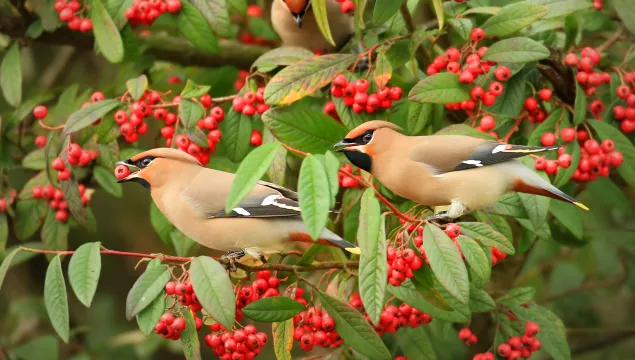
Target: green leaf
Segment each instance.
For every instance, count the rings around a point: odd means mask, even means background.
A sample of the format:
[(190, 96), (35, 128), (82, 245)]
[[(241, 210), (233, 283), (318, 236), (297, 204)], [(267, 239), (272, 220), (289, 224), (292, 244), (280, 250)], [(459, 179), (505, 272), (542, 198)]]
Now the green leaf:
[(226, 2), (228, 0), (190, 0), (194, 8), (198, 9), (207, 22), (214, 33), (221, 37), (229, 38), (229, 37), (233, 36), (232, 27)]
[(329, 212), (330, 198), (323, 195), (329, 193), (329, 182), (324, 168), (320, 161), (313, 155), (308, 155), (302, 163), (298, 180), (298, 192), (302, 218), (308, 229), (309, 233), (314, 240), (317, 240), (324, 229)]
[(191, 249), (196, 243), (191, 239), (184, 234), (178, 229), (173, 229), (170, 234), (170, 242), (173, 246), (175, 250), (177, 255), (183, 257), (188, 256)]
[(46, 271), (44, 287), (44, 298), (45, 304), (49, 318), (56, 332), (65, 343), (69, 343), (69, 335), (70, 331), (68, 302), (65, 283), (61, 265), (60, 255), (56, 255), (50, 263)]
[(580, 10), (586, 9), (591, 7), (592, 5), (590, 0), (529, 0), (525, 2), (532, 4), (546, 6), (550, 10), (543, 18), (543, 20), (559, 17), (565, 16)]
[(468, 40), (470, 39), (473, 26), (471, 21), (469, 19), (461, 18), (453, 18), (448, 20), (448, 22), (455, 30), (460, 37), (464, 40)]
[(136, 78), (127, 80), (126, 85), (128, 91), (134, 100), (139, 100), (144, 94), (148, 87), (148, 78), (144, 74)]
[[(10, 349), (9, 354), (15, 354), (19, 360), (59, 360), (59, 348), (58, 341), (55, 336), (38, 336), (23, 344)], [(70, 356), (68, 359), (71, 360)]]
[(338, 176), (340, 165), (340, 160), (330, 151), (326, 151), (324, 159), (324, 166), (329, 184), (330, 192), (330, 208), (335, 207), (336, 203), (336, 198), (338, 194), (339, 190), (339, 181)]
[(106, 0), (104, 5), (114, 22), (118, 29), (121, 29), (127, 24), (128, 20), (125, 16), (125, 10), (132, 6), (133, 0)]
[(60, 27), (63, 23), (59, 19), (59, 14), (54, 8), (54, 1), (48, 0), (30, 0), (29, 5), (38, 16), (41, 23), (42, 28), (48, 32), (55, 30)]
[(380, 338), (370, 325), (359, 312), (340, 300), (324, 293), (318, 292), (321, 304), (323, 308), (335, 322), (336, 330), (346, 344), (361, 354), (376, 360), (385, 359), (392, 359), (390, 353)]
[(581, 124), (586, 119), (587, 109), (587, 97), (585, 92), (576, 80), (576, 90), (575, 105), (573, 117), (573, 124), (576, 126)]
[(312, 52), (304, 48), (298, 47), (282, 46), (269, 51), (260, 56), (252, 65), (252, 68), (259, 68), (260, 66), (271, 65), (285, 66), (294, 64), (299, 61), (316, 56)]
[[(443, 297), (435, 286), (435, 277), (432, 271), (426, 268), (413, 272), (414, 277), (412, 279), (412, 283), (424, 300), (436, 307), (443, 310), (449, 310), (454, 309)], [(418, 251), (411, 241), (410, 247), (417, 252)]]
[(9, 231), (7, 215), (5, 213), (1, 213), (0, 216), (0, 253), (4, 253), (6, 248), (6, 244), (8, 239), (8, 235)]
[(46, 167), (46, 162), (45, 158), (44, 149), (37, 149), (31, 152), (24, 157), (22, 161), (22, 166), (25, 168), (35, 170), (44, 170)]
[(530, 301), (534, 298), (536, 292), (534, 288), (528, 287), (520, 287), (518, 288), (511, 289), (508, 293), (497, 299), (497, 302), (506, 307), (518, 306), (526, 303)]
[(18, 247), (17, 247), (8, 254), (4, 259), (0, 265), (0, 290), (1, 290), (4, 279), (13, 259), (17, 253), (21, 251), (22, 250)]
[(249, 151), (250, 147), (250, 139), (252, 131), (252, 122), (251, 117), (247, 116), (235, 111), (232, 106), (228, 112), (226, 117), (221, 124), (221, 129), (223, 133), (223, 139), (221, 143), (225, 146), (227, 158), (236, 163), (242, 161)]
[(384, 297), (385, 289), (388, 277), (386, 257), (385, 218), (381, 216), (379, 203), (374, 194), (374, 190), (369, 188), (365, 190), (361, 200), (361, 210), (359, 218), (358, 243), (361, 250), (359, 278), (359, 292), (366, 311), (373, 323), (378, 324), (384, 305)]
[(293, 318), (293, 317), (306, 309), (306, 307), (298, 302), (287, 297), (281, 296), (274, 296), (276, 297), (263, 298), (249, 304), (242, 309), (243, 314), (255, 321), (271, 323), (272, 322), (281, 322)]
[(478, 222), (459, 222), (458, 224), (460, 227), (463, 234), (468, 236), (479, 242), (489, 246), (494, 247), (506, 254), (514, 254), (515, 251), (510, 239), (507, 238), (487, 224)]
[[(55, 218), (55, 211), (51, 210), (48, 211), (42, 228), (41, 235), (42, 242), (45, 248), (49, 250), (66, 250), (68, 247), (68, 236), (70, 229), (69, 223), (60, 223)], [(47, 254), (47, 258), (50, 260), (53, 256), (51, 254)]]
[(163, 294), (159, 294), (152, 302), (151, 304), (139, 313), (136, 317), (138, 326), (142, 333), (146, 336), (148, 336), (153, 333), (154, 330), (157, 323), (165, 312), (166, 306), (165, 302), (165, 298)]
[[(220, 51), (217, 37), (212, 31), (206, 20), (198, 9), (187, 1), (183, 1), (181, 10), (176, 16), (176, 20), (177, 26), (181, 33), (196, 47), (204, 51), (212, 53), (216, 53)], [(205, 3), (203, 0), (194, 0), (196, 3), (201, 5)]]
[[(486, 133), (481, 132), (470, 126), (466, 124), (453, 124), (455, 125), (446, 126), (436, 133), (436, 135), (464, 135), (483, 139), (488, 140), (493, 140), (492, 136)], [(435, 117), (437, 112), (439, 110), (435, 110)]]
[(100, 119), (109, 112), (121, 104), (119, 101), (112, 99), (107, 99), (99, 102), (93, 103), (73, 113), (68, 119), (62, 133), (62, 138), (69, 134), (76, 132), (92, 124), (96, 121)]
[(211, 87), (212, 86), (206, 85), (198, 85), (192, 81), (193, 80), (188, 79), (185, 86), (182, 91), (180, 95), (184, 98), (192, 98), (199, 97), (203, 95), (208, 93)]
[(519, 319), (527, 321), (535, 321), (540, 327), (540, 331), (536, 336), (541, 342), (541, 349), (550, 354), (552, 358), (566, 360), (571, 358), (571, 352), (567, 340), (566, 329), (562, 321), (558, 317), (548, 309), (532, 303), (528, 308), (517, 306), (512, 309)]
[(468, 88), (459, 83), (459, 74), (444, 72), (427, 77), (415, 85), (409, 93), (409, 100), (422, 103), (438, 103), (443, 104), (460, 102), (471, 99)]
[(205, 310), (217, 321), (228, 329), (232, 327), (235, 320), (236, 302), (234, 297), (233, 286), (222, 265), (210, 257), (197, 257), (192, 260), (190, 268), (190, 276), (193, 287), (199, 301)]
[(406, 357), (410, 359), (433, 360), (437, 359), (436, 353), (434, 352), (433, 343), (427, 333), (423, 326), (418, 326), (420, 327), (412, 328), (404, 327), (399, 330), (395, 337), (401, 349)]
[(117, 183), (116, 177), (110, 171), (105, 168), (101, 166), (95, 166), (93, 175), (96, 181), (105, 191), (118, 198), (121, 198), (123, 195), (123, 190), (121, 184)]
[(612, 3), (616, 13), (621, 20), (624, 25), (631, 33), (635, 35), (635, 10), (632, 5), (634, 4), (629, 0), (614, 0), (610, 3)]
[(289, 319), (285, 321), (272, 324), (272, 328), (273, 346), (275, 355), (277, 360), (292, 360), (291, 350), (293, 346), (293, 342), (294, 324), (293, 319)]
[(101, 265), (100, 242), (93, 242), (81, 245), (75, 252), (71, 258), (68, 269), (69, 282), (74, 292), (81, 303), (90, 308), (94, 296), (96, 292), (101, 270)]
[(38, 105), (50, 101), (54, 96), (52, 92), (47, 91), (47, 92), (34, 95), (25, 102), (20, 105), (16, 110), (12, 112), (10, 116), (5, 120), (3, 118), (2, 129), (9, 129), (17, 125), (32, 113), (33, 108)]
[(631, 187), (635, 188), (635, 147), (624, 134), (614, 127), (607, 123), (595, 120), (587, 121), (593, 128), (601, 140), (612, 139), (615, 144), (615, 150), (621, 152), (623, 156), (623, 163), (616, 169), (621, 176)]
[(468, 10), (463, 13), (464, 17), (470, 14), (485, 14), (494, 15), (499, 12), (501, 8), (500, 7), (490, 6), (478, 6), (480, 7), (475, 7)]
[(164, 289), (165, 284), (170, 280), (170, 273), (165, 265), (158, 266), (148, 269), (139, 277), (128, 294), (126, 301), (126, 316), (129, 321), (132, 318), (148, 306)]
[(443, 29), (444, 25), (444, 21), (445, 17), (443, 3), (442, 5), (442, 0), (432, 0), (433, 7), (435, 12), (438, 23), (439, 30)]
[(513, 64), (520, 63), (526, 63), (547, 58), (550, 54), (548, 49), (539, 43), (531, 39), (522, 37), (517, 37), (498, 41), (490, 46), (481, 59), (497, 62)]
[(471, 284), (470, 287), (470, 294), (469, 307), (471, 312), (487, 312), (492, 311), (496, 309), (496, 305), (494, 301), (488, 293), (483, 290), (478, 288)]
[(337, 46), (333, 38), (329, 24), (327, 16), (328, 12), (327, 5), (327, 0), (312, 0), (311, 7), (313, 11), (317, 25), (325, 39), (333, 46)]
[(575, 172), (579, 164), (580, 158), (580, 145), (576, 140), (566, 145), (565, 153), (570, 154), (572, 158), (572, 162), (569, 168), (559, 168), (558, 172), (554, 180), (554, 186), (560, 187), (568, 183), (571, 178)]
[(495, 36), (502, 37), (511, 35), (519, 31), (545, 16), (549, 12), (548, 8), (543, 6), (530, 4), (522, 2), (522, 3), (509, 4), (503, 7), (493, 16), (488, 19), (481, 27), (485, 32), (487, 36)]
[(16, 108), (22, 102), (22, 72), (19, 45), (16, 40), (6, 53), (0, 65), (0, 87), (7, 103)]
[(534, 130), (531, 134), (528, 141), (528, 145), (537, 146), (541, 145), (541, 137), (544, 132), (550, 132), (555, 130), (555, 125), (564, 118), (568, 114), (568, 110), (563, 113), (563, 108), (559, 107), (552, 110), (548, 117), (539, 125)]
[(343, 97), (341, 98), (333, 97), (332, 100), (334, 102), (337, 113), (341, 120), (341, 123), (348, 129), (353, 129), (365, 122), (373, 119), (373, 115), (366, 112), (362, 112), (358, 114), (353, 111), (351, 107), (345, 105)]
[(280, 142), (273, 142), (261, 146), (252, 151), (240, 164), (237, 171), (228, 196), (226, 200), (225, 209), (225, 213), (230, 213), (232, 209), (238, 205), (243, 198), (247, 195), (266, 172), (282, 145)]
[(38, 228), (42, 225), (48, 209), (48, 204), (43, 201), (33, 199), (31, 200), (22, 200), (17, 202), (16, 210), (15, 225), (14, 229), (17, 239), (23, 241), (28, 239), (37, 232)]
[(203, 117), (204, 113), (203, 107), (199, 104), (191, 100), (187, 99), (182, 99), (179, 104), (179, 113), (182, 123), (185, 128), (191, 128), (195, 127), (198, 121)]
[(563, 225), (578, 239), (582, 239), (584, 230), (583, 229), (583, 221), (582, 214), (579, 208), (567, 203), (558, 201), (551, 201), (549, 208), (550, 211), (557, 220)]
[(392, 77), (393, 68), (390, 62), (387, 58), (384, 52), (379, 52), (377, 55), (374, 66), (374, 71), (373, 76), (378, 88), (383, 89), (388, 83)]
[(472, 272), (472, 274), (477, 275), (479, 279), (486, 281), (490, 280), (491, 272), (491, 266), (483, 249), (470, 237), (464, 235), (460, 235), (457, 239), (462, 253)]
[(374, 7), (373, 12), (373, 25), (380, 25), (385, 23), (389, 20), (396, 14), (404, 0), (377, 0)]
[(407, 126), (408, 134), (412, 135), (416, 135), (420, 134), (433, 119), (433, 112), (434, 108), (433, 104), (426, 103), (408, 102), (408, 113)]
[(290, 107), (277, 107), (269, 110), (262, 115), (262, 121), (271, 131), (278, 140), (296, 149), (311, 153), (322, 153), (332, 149), (335, 144), (346, 136), (346, 131), (337, 121), (326, 115), (321, 112), (316, 112), (312, 110), (298, 109), (294, 109)]
[(395, 287), (391, 285), (387, 285), (387, 290), (400, 300), (425, 313), (430, 315), (436, 319), (445, 320), (458, 323), (467, 322), (469, 319), (470, 313), (466, 306), (456, 302), (460, 305), (464, 307), (458, 306), (454, 309), (448, 305), (448, 310), (438, 308), (424, 299), (419, 291), (418, 292), (413, 283), (410, 279), (407, 279), (401, 286)]
[[(285, 68), (274, 76), (267, 85), (264, 95), (266, 103), (272, 105), (284, 105), (293, 103), (311, 94), (325, 86), (330, 84), (337, 75), (347, 70), (349, 66), (355, 62), (357, 58), (357, 54), (332, 54), (328, 55), (312, 57), (298, 62)], [(312, 6), (315, 10), (315, 1)]]
[(198, 336), (198, 332), (196, 328), (195, 320), (191, 311), (186, 310), (183, 315), (186, 321), (186, 327), (181, 335), (181, 341), (183, 348), (184, 355), (187, 360), (202, 360), (202, 357), (200, 348), (200, 344)]
[(494, 114), (510, 116), (510, 118), (519, 116), (524, 104), (526, 97), (527, 79), (526, 72), (523, 71), (515, 75), (505, 83), (503, 93), (497, 99), (495, 104), (490, 107), (488, 111)]
[(452, 241), (443, 230), (433, 225), (428, 224), (424, 229), (424, 249), (431, 268), (437, 278), (443, 287), (455, 298), (463, 304), (467, 304), (469, 297), (469, 283), (467, 270), (457, 248)]
[(100, 0), (93, 0), (91, 3), (90, 17), (93, 23), (93, 31), (96, 43), (100, 51), (109, 62), (118, 63), (122, 61), (124, 56), (124, 49), (122, 39), (118, 29), (110, 15)]

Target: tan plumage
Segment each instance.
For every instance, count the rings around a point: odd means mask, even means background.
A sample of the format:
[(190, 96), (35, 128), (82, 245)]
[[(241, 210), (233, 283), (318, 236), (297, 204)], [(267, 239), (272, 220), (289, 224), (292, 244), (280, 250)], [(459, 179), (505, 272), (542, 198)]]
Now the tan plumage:
[(523, 192), (545, 196), (572, 203), (586, 210), (586, 207), (554, 187), (515, 158), (533, 153), (557, 149), (557, 147), (534, 147), (502, 144), (497, 142), (457, 135), (405, 136), (396, 131), (401, 129), (393, 124), (384, 121), (374, 120), (363, 124), (349, 133), (343, 141), (337, 144), (352, 163), (369, 171), (387, 188), (399, 195), (423, 205), (434, 206), (451, 205), (446, 216), (452, 218), (457, 217), (471, 210), (482, 209), (495, 203), (502, 194), (511, 191)]
[(331, 53), (335, 51), (345, 44), (350, 38), (354, 32), (354, 21), (353, 16), (340, 12), (340, 4), (335, 0), (326, 0), (327, 8), (327, 17), (329, 22), (331, 33), (336, 44), (336, 46), (331, 45), (323, 36), (316, 22), (314, 14), (310, 6), (310, 0), (274, 0), (272, 5), (271, 18), (273, 26), (276, 31), (282, 40), (284, 46), (291, 46), (302, 47), (314, 52)]
[[(224, 213), (225, 203), (235, 175), (203, 167), (193, 156), (174, 149), (160, 148), (141, 153), (130, 159), (119, 162), (127, 165), (136, 167), (141, 170), (131, 174), (119, 182), (133, 181), (140, 183), (150, 190), (153, 201), (170, 222), (191, 239), (209, 248), (228, 252), (244, 250), (254, 256), (279, 252), (295, 241), (311, 241), (306, 228), (302, 221), (295, 192), (266, 182), (259, 182), (243, 201), (229, 214)], [(321, 235), (320, 242), (328, 245), (341, 247), (353, 253), (359, 253), (359, 249), (325, 228)]]

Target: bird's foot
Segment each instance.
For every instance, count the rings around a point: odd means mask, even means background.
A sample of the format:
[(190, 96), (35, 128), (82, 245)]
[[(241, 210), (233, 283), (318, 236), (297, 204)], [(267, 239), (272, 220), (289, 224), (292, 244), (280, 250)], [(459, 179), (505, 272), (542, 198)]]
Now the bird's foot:
[(448, 213), (444, 211), (427, 217), (425, 220), (429, 223), (432, 223), (438, 226), (442, 224), (441, 223), (445, 222), (449, 222), (453, 220), (453, 216), (452, 218)]
[(223, 266), (224, 266), (226, 270), (230, 270), (231, 272), (235, 272), (237, 269), (235, 262), (239, 259), (246, 255), (246, 253), (244, 249), (240, 249), (242, 250), (228, 252), (228, 253), (221, 256), (221, 261), (223, 261)]

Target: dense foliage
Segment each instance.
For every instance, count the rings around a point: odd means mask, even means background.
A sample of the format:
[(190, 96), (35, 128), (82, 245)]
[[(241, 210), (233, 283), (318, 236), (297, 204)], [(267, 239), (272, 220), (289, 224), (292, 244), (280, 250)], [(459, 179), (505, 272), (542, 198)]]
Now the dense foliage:
[[(336, 54), (323, 54), (296, 47), (282, 47), (268, 19), (270, 1), (222, 0), (28, 0), (12, 0), (0, 8), (0, 44), (4, 50), (0, 67), (0, 262), (0, 356), (13, 359), (168, 358), (167, 350), (193, 360), (216, 355), (224, 359), (314, 357), (352, 359), (493, 359), (599, 357), (623, 358), (634, 352), (632, 344), (615, 345), (632, 335), (633, 273), (628, 271), (635, 258), (633, 212), (635, 177), (635, 51), (635, 10), (629, 0), (460, 0), (341, 0), (341, 11), (355, 18), (355, 36)], [(304, 224), (315, 239), (325, 226), (362, 248), (360, 257), (318, 243), (269, 258), (267, 263), (240, 263), (236, 273), (226, 272), (220, 259), (173, 227), (153, 203), (142, 212), (133, 204), (149, 196), (126, 196), (118, 180), (131, 174), (129, 168), (115, 163), (150, 148), (166, 146), (187, 152), (209, 167), (237, 173), (225, 208), (232, 209), (261, 178), (298, 191)], [(557, 187), (589, 206), (589, 213), (570, 204), (528, 194), (508, 193), (491, 210), (475, 211), (451, 224), (427, 223), (426, 217), (444, 209), (423, 207), (394, 194), (331, 149), (348, 131), (373, 118), (399, 124), (407, 135), (462, 134), (514, 144), (563, 146), (551, 155), (523, 157), (523, 162)], [(313, 0), (312, 8), (324, 37), (332, 41), (324, 0)], [(126, 299), (116, 304), (102, 300), (125, 289)], [(123, 323), (136, 318), (137, 329)], [(125, 257), (140, 261), (111, 263)], [(154, 237), (140, 229), (154, 228)]]

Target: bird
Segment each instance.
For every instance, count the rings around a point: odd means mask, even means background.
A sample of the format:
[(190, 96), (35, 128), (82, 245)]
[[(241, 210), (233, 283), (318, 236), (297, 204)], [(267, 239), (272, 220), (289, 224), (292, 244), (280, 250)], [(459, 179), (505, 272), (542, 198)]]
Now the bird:
[(311, 0), (274, 0), (272, 4), (271, 15), (272, 24), (275, 30), (279, 35), (284, 46), (292, 46), (305, 48), (313, 52), (318, 52), (322, 54), (335, 52), (339, 49), (351, 38), (354, 33), (354, 18), (350, 14), (346, 14), (340, 11), (340, 4), (335, 0), (325, 0), (328, 20), (332, 36), (336, 46), (334, 46), (327, 41), (322, 34), (318, 26), (313, 12), (311, 8)]
[[(314, 242), (302, 220), (297, 193), (272, 183), (259, 181), (243, 200), (227, 214), (225, 210), (225, 203), (235, 178), (234, 174), (204, 167), (196, 158), (182, 151), (169, 148), (155, 148), (138, 154), (129, 159), (116, 162), (138, 170), (119, 180), (120, 183), (135, 182), (140, 184), (150, 191), (152, 199), (158, 208), (173, 225), (187, 236), (205, 247), (225, 252), (224, 257), (235, 270), (234, 261), (248, 254), (257, 259), (263, 260), (265, 255), (278, 253), (295, 242)], [(323, 229), (316, 243), (338, 247), (354, 254), (360, 254), (359, 248), (327, 229)]]
[(539, 195), (571, 203), (585, 210), (590, 210), (584, 205), (555, 187), (521, 162), (517, 158), (531, 154), (554, 150), (560, 147), (554, 146), (543, 147), (506, 144), (467, 136), (456, 135), (407, 136), (400, 133), (401, 127), (389, 122), (380, 120), (373, 120), (364, 123), (349, 132), (334, 148), (345, 155), (351, 163), (370, 173), (381, 183), (390, 190), (400, 196), (426, 206), (449, 206), (448, 210), (428, 217), (432, 221), (450, 221), (474, 210), (485, 209), (495, 204), (501, 195), (511, 191)]

